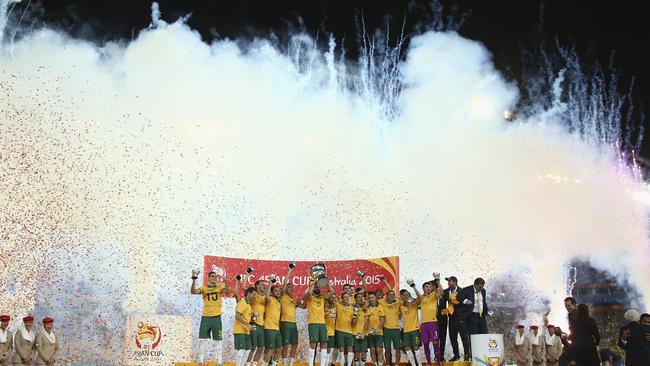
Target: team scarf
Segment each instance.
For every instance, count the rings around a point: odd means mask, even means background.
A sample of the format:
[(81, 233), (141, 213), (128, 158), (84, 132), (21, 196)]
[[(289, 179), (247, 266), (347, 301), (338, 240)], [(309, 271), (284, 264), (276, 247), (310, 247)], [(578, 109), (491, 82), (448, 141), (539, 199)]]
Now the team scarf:
[(4, 330), (0, 328), (0, 343), (6, 343), (7, 341), (7, 337), (8, 329), (4, 329)]
[(540, 336), (539, 332), (537, 336), (535, 336), (533, 332), (531, 335), (531, 341), (532, 345), (536, 345), (535, 346), (539, 345), (539, 334)]
[(515, 340), (515, 344), (516, 346), (520, 346), (523, 345), (524, 341), (524, 339), (525, 335), (523, 334), (520, 335), (519, 332), (516, 332)]
[(56, 340), (55, 335), (53, 331), (49, 333), (44, 329), (42, 329), (41, 332), (49, 341), (52, 344), (56, 343)]
[(26, 331), (28, 330), (25, 327), (22, 323), (19, 329), (21, 333), (23, 340), (29, 341), (30, 342), (34, 342), (35, 336), (33, 330)]
[(547, 332), (545, 336), (545, 340), (546, 344), (550, 346), (554, 345), (555, 339), (555, 334), (550, 334)]

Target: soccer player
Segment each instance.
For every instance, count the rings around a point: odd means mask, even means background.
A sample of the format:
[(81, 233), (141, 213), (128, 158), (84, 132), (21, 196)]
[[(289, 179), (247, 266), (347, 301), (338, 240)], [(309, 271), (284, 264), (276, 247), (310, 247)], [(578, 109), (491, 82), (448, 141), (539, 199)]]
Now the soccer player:
[(45, 317), (42, 321), (44, 329), (35, 336), (35, 346), (37, 353), (35, 365), (40, 366), (51, 366), (55, 365), (57, 353), (59, 349), (59, 345), (52, 329), (54, 319), (50, 317)]
[(36, 355), (35, 340), (35, 335), (32, 329), (34, 317), (32, 316), (23, 317), (23, 323), (16, 332), (14, 339), (15, 352), (12, 365), (17, 366), (31, 366)]
[(269, 287), (270, 291), (267, 288), (264, 324), (265, 354), (264, 357), (266, 364), (270, 364), (272, 356), (275, 361), (273, 364), (276, 365), (281, 355), (282, 345), (282, 339), (280, 331), (280, 327), (281, 305), (280, 298), (282, 294), (282, 289), (279, 284), (276, 283), (277, 279), (274, 277), (270, 279), (272, 286)]
[(10, 315), (2, 315), (0, 318), (0, 366), (7, 366), (9, 363), (9, 358), (13, 349), (13, 333), (7, 329), (10, 319)]
[(283, 286), (283, 294), (281, 297), (281, 309), (280, 328), (283, 346), (282, 350), (283, 366), (293, 366), (297, 352), (298, 338), (298, 332), (296, 322), (296, 308), (305, 308), (306, 306), (302, 300), (297, 300), (294, 296), (292, 283), (290, 283), (291, 275), (293, 268), (290, 268), (287, 275), (286, 280)]
[[(378, 302), (383, 309), (385, 318), (383, 330), (383, 339), (385, 351), (385, 360), (390, 365), (399, 365), (401, 358), (401, 346), (400, 321), (402, 301), (396, 297), (395, 292), (384, 278), (383, 280), (388, 290), (387, 290), (385, 298)], [(395, 354), (395, 361), (392, 360), (392, 354)]]
[[(316, 355), (316, 347), (320, 345), (321, 354), (320, 355), (320, 365), (325, 366), (327, 361), (327, 353), (328, 341), (326, 324), (325, 319), (325, 299), (321, 289), (315, 286), (315, 282), (311, 281), (304, 296), (304, 300), (306, 304), (308, 315), (309, 353), (309, 366), (314, 366), (314, 359)], [(331, 285), (329, 285), (330, 294), (334, 295)]]
[(383, 341), (383, 329), (385, 321), (384, 307), (379, 304), (375, 293), (368, 293), (368, 314), (367, 339), (367, 343), (370, 350), (371, 358), (374, 364), (378, 366), (382, 366), (384, 362)]
[(334, 365), (338, 357), (338, 349), (336, 345), (335, 329), (336, 319), (336, 297), (328, 293), (327, 300), (325, 306), (325, 319), (328, 337), (328, 354), (327, 365)]
[(354, 324), (353, 328), (355, 361), (357, 366), (364, 364), (368, 348), (366, 338), (369, 314), (367, 310), (368, 306), (368, 303), (364, 301), (364, 291), (360, 291), (355, 294), (354, 315)]
[(252, 312), (252, 319), (256, 325), (250, 334), (251, 336), (252, 348), (247, 359), (247, 364), (256, 366), (260, 359), (264, 351), (264, 320), (266, 304), (266, 298), (267, 286), (264, 281), (260, 279), (255, 282), (256, 293), (252, 303), (251, 302)]
[(353, 330), (355, 314), (354, 308), (350, 303), (350, 294), (344, 291), (340, 300), (336, 302), (336, 317), (335, 330), (336, 344), (339, 348), (339, 354), (341, 366), (351, 366), (354, 358), (354, 338), (352, 334)]
[(438, 310), (438, 300), (443, 294), (443, 290), (437, 278), (432, 281), (426, 282), (422, 285), (423, 291), (423, 296), (418, 296), (421, 312), (421, 327), (420, 331), (422, 336), (422, 343), (424, 347), (425, 355), (428, 365), (432, 365), (431, 354), (429, 344), (431, 343), (433, 346), (437, 366), (440, 366), (442, 359), (440, 344), (439, 331), (437, 316)]
[[(234, 348), (236, 351), (236, 366), (243, 366), (247, 356), (251, 349), (251, 342), (250, 331), (255, 327), (255, 323), (251, 323), (252, 315), (252, 310), (250, 305), (254, 298), (256, 291), (254, 287), (249, 287), (246, 291), (244, 297), (239, 300), (236, 306), (235, 323), (233, 327), (234, 343)], [(236, 282), (235, 289), (238, 287)]]
[(404, 289), (400, 290), (400, 296), (403, 303), (401, 307), (401, 311), (404, 323), (403, 336), (404, 349), (411, 365), (418, 365), (417, 361), (416, 352), (418, 351), (421, 341), (419, 329), (418, 309), (420, 304), (421, 295), (412, 280), (407, 280), (407, 282), (411, 288), (412, 287), (416, 294), (417, 298), (414, 300), (408, 290)]
[(218, 277), (215, 271), (208, 273), (208, 286), (204, 285), (197, 289), (196, 284), (200, 271), (192, 270), (192, 277), (191, 294), (201, 295), (204, 303), (203, 311), (199, 329), (199, 364), (203, 366), (206, 354), (212, 342), (216, 347), (217, 365), (221, 366), (222, 362), (222, 323), (221, 319), (222, 311), (222, 296), (230, 293), (226, 283), (218, 283)]

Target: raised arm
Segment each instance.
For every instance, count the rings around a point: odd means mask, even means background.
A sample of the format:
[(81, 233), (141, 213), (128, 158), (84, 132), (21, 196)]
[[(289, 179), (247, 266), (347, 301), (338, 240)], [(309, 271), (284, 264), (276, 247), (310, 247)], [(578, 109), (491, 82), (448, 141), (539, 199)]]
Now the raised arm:
[[(272, 283), (270, 280), (269, 283), (266, 287), (265, 292), (265, 303), (268, 303), (270, 300), (270, 295), (272, 284)], [(275, 279), (275, 277), (274, 276), (271, 280)]]
[(359, 277), (362, 284), (362, 288), (361, 292), (365, 294), (369, 293), (368, 292), (368, 284), (366, 280), (365, 282), (365, 273), (361, 272), (358, 272)]
[(290, 267), (287, 273), (285, 282), (283, 285), (283, 289), (282, 287), (283, 293), (285, 293), (286, 295), (288, 284), (290, 283), (291, 275), (293, 270), (294, 269)]
[(421, 303), (421, 299), (422, 297), (416, 286), (412, 286), (413, 290), (414, 289), (416, 296), (415, 303), (419, 305)]
[(232, 292), (231, 291), (229, 287), (228, 288), (228, 283), (226, 279), (224, 277), (224, 281), (223, 283), (224, 287), (222, 291), (223, 294), (228, 295)]
[(444, 293), (444, 291), (441, 285), (439, 280), (434, 280), (435, 288), (437, 298), (439, 298), (443, 297)]
[(240, 283), (240, 279), (239, 281), (236, 277), (234, 283), (235, 281), (233, 292), (233, 294), (235, 298), (237, 303), (240, 301), (239, 289)]
[(199, 270), (192, 270), (192, 282), (191, 289), (190, 293), (193, 294), (201, 294), (201, 293), (200, 289), (197, 289), (196, 286), (196, 281), (198, 280), (198, 276), (200, 272)]
[(303, 300), (306, 301), (310, 298), (314, 289), (315, 284), (313, 280), (310, 280), (309, 286), (305, 293), (303, 297)]

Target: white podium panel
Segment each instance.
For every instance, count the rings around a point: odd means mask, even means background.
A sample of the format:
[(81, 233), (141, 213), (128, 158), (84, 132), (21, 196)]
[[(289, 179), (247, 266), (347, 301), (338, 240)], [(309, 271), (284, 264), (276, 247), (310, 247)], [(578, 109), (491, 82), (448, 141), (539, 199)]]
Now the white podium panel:
[(501, 366), (505, 365), (504, 346), (504, 338), (503, 334), (478, 334), (476, 335), (471, 335), (472, 363), (473, 366)]

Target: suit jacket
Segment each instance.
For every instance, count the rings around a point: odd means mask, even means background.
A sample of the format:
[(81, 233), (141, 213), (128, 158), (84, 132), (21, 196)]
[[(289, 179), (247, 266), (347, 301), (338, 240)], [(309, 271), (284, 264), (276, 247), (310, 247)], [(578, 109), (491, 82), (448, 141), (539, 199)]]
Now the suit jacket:
[(6, 330), (6, 343), (0, 343), (0, 366), (4, 366), (8, 364), (13, 350), (13, 334), (10, 330)]
[[(28, 341), (23, 339), (21, 331), (17, 331), (14, 337), (15, 354), (13, 360), (13, 365), (23, 365), (23, 359), (30, 357), (34, 360), (36, 355), (36, 350), (33, 342)], [(31, 365), (31, 363), (28, 364)]]
[[(619, 332), (619, 339), (618, 343), (621, 348), (625, 350), (625, 366), (635, 366), (650, 365), (650, 343), (645, 338), (645, 334), (650, 332), (650, 326), (641, 324), (637, 322), (630, 322), (629, 324), (621, 328)], [(626, 342), (621, 339), (622, 332), (626, 329), (630, 330), (631, 334), (630, 338)]]
[[(459, 291), (457, 296), (460, 303), (456, 308), (456, 312), (457, 310), (459, 319), (466, 319), (473, 311), (475, 303), (475, 290), (473, 285), (466, 287)], [(482, 296), (482, 316), (484, 319), (487, 315), (488, 310), (488, 306), (486, 296), (486, 290), (482, 288), (481, 292)], [(469, 300), (473, 303), (469, 304), (464, 304), (464, 300)]]
[(57, 353), (59, 348), (58, 343), (58, 339), (55, 339), (55, 343), (50, 342), (48, 338), (40, 332), (35, 336), (35, 346), (38, 353), (36, 360), (36, 365), (46, 365), (46, 361), (48, 361), (52, 359), (56, 359)]
[[(451, 302), (451, 292), (450, 288), (446, 288), (448, 289), (443, 290), (443, 295), (439, 298), (438, 305), (438, 318), (440, 319), (448, 315), (442, 315), (442, 311), (447, 308), (447, 307)], [(458, 315), (461, 304), (456, 304), (458, 305), (454, 305), (454, 313), (448, 318), (455, 319)], [(456, 288), (457, 300), (458, 300), (460, 296), (460, 291), (463, 290), (459, 287)]]

